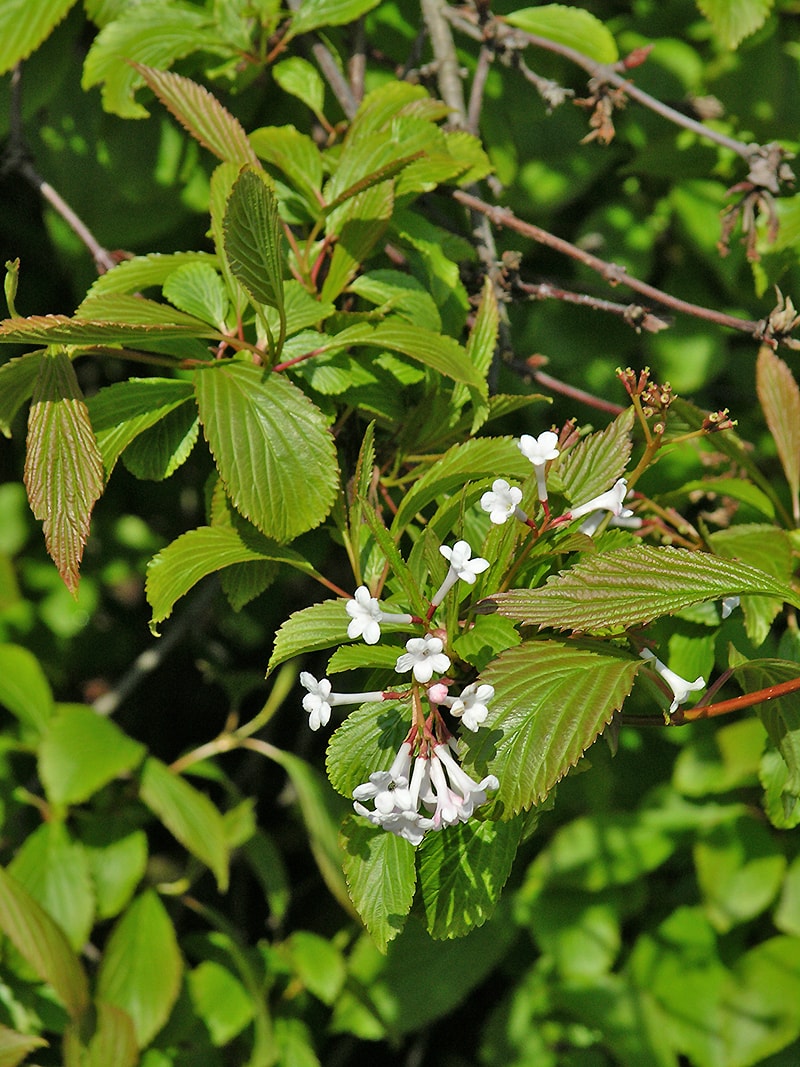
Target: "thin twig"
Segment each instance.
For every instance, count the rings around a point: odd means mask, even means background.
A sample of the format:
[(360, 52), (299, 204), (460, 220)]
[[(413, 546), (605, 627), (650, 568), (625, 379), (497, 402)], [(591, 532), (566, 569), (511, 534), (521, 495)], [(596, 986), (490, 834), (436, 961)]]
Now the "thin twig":
[[(567, 241), (533, 224), (520, 220), (509, 209), (490, 204), (468, 192), (456, 189), (452, 191), (452, 197), (468, 208), (482, 213), (496, 225), (510, 229), (538, 243), (542, 244), (583, 264), (596, 272), (612, 286), (623, 285), (655, 303), (678, 313), (692, 316), (748, 335), (757, 340), (765, 340), (765, 322), (746, 320), (682, 300), (630, 275), (624, 267), (603, 260)], [(800, 340), (776, 334), (774, 340), (793, 349), (800, 348)]]
[[(358, 103), (346, 78), (342, 73), (336, 60), (326, 45), (319, 40), (315, 40), (310, 44), (310, 49), (321, 71), (328, 83), (347, 119), (351, 120), (355, 115), (358, 108)], [(296, 11), (300, 8), (302, 0), (288, 0), (288, 6), (292, 11)]]
[(542, 371), (534, 371), (531, 376), (538, 384), (551, 391), (610, 414), (616, 417), (626, 409), (615, 403), (603, 399), (578, 388), (572, 386)]
[(444, 12), (447, 5), (441, 0), (422, 0), (421, 6), (423, 17), (428, 33), (436, 62), (437, 81), (442, 99), (453, 111), (453, 118), (456, 124), (463, 127), (467, 125), (467, 116), (464, 99), (460, 68), (451, 31)]
[(625, 304), (596, 297), (587, 294), (565, 290), (549, 282), (537, 283), (526, 283), (515, 279), (514, 289), (522, 292), (531, 299), (540, 300), (552, 299), (589, 308), (618, 316), (638, 332), (643, 331), (655, 333), (668, 328), (668, 323), (639, 305), (629, 303)]
[(481, 47), (471, 87), (466, 118), (466, 128), (474, 135), (479, 135), (479, 123), (486, 83), (494, 56), (494, 49), (489, 42), (484, 42)]

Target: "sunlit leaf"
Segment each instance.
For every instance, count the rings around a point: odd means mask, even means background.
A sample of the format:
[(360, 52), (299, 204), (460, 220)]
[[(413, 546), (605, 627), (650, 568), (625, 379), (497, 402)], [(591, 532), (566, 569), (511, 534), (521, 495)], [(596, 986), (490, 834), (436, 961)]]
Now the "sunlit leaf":
[(0, 644), (0, 703), (23, 723), (39, 732), (44, 731), (54, 711), (54, 704), (51, 689), (43, 670), (35, 656), (27, 648), (12, 644)]
[(47, 1041), (39, 1036), (21, 1033), (0, 1024), (0, 1067), (15, 1067), (27, 1057), (28, 1053), (36, 1049), (46, 1047)]
[(28, 353), (21, 357), (14, 358), (0, 366), (0, 431), (6, 437), (10, 437), (13, 420), (23, 404), (30, 398), (36, 382), (41, 362), (45, 355), (42, 351)]
[(22, 60), (24, 60), (47, 38), (73, 5), (74, 0), (5, 0), (0, 6), (0, 74), (4, 74)]
[(232, 272), (252, 297), (261, 304), (283, 309), (283, 235), (278, 213), (278, 202), (271, 179), (260, 168), (243, 169), (233, 186), (227, 205), (223, 225), (225, 254)]
[(227, 292), (219, 273), (206, 263), (193, 263), (181, 266), (171, 273), (165, 281), (163, 288), (164, 296), (183, 311), (207, 322), (224, 332), (228, 305)]
[(305, 0), (293, 14), (289, 32), (292, 37), (325, 26), (343, 25), (354, 21), (378, 5), (379, 0)]
[(64, 350), (57, 350), (42, 361), (34, 389), (29, 417), (24, 479), (33, 514), (42, 522), (47, 548), (63, 580), (73, 594), (78, 590), (80, 564), (88, 535), (92, 510), (103, 491), (103, 473), (102, 460), (72, 364)]
[(195, 139), (221, 159), (239, 164), (256, 163), (256, 159), (245, 132), (238, 120), (204, 87), (183, 76), (133, 62), (133, 67), (162, 102)]
[(495, 595), (485, 602), (485, 607), (527, 624), (603, 634), (645, 623), (703, 601), (741, 594), (772, 596), (796, 605), (800, 605), (800, 598), (793, 590), (770, 575), (748, 565), (709, 554), (672, 548), (638, 545), (633, 547), (597, 554), (550, 578), (542, 588), (528, 590), (519, 589)]
[(616, 655), (601, 653), (568, 643), (552, 641), (530, 641), (504, 652), (482, 672), (481, 681), (494, 687), (495, 693), (487, 720), (477, 734), (467, 739), (470, 766), (476, 768), (476, 773), (485, 774), (487, 766), (500, 782), (497, 798), (509, 812), (519, 812), (544, 799), (555, 784), (573, 767), (610, 721), (630, 691), (640, 662)]
[(585, 10), (560, 4), (546, 4), (535, 8), (531, 7), (521, 9), (504, 16), (508, 23), (524, 31), (567, 46), (601, 63), (614, 64), (619, 57), (617, 46), (611, 33), (596, 16)]
[(343, 825), (341, 839), (344, 855), (344, 868), (350, 895), (357, 910), (378, 948), (383, 952), (402, 929), (411, 907), (416, 886), (415, 849), (410, 843), (395, 835), (370, 826), (365, 820), (349, 817)]
[(116, 1067), (135, 1067), (139, 1061), (139, 1048), (132, 1018), (127, 1012), (111, 1004), (100, 1002), (97, 1006), (94, 1031), (91, 1036), (87, 1036), (87, 1027), (72, 1023), (64, 1033), (64, 1067), (71, 1067), (78, 1064), (82, 1067), (107, 1067), (112, 1064)]
[(625, 471), (632, 449), (631, 433), (635, 416), (632, 408), (628, 408), (604, 430), (584, 437), (558, 461), (557, 476), (570, 503), (576, 506), (600, 494), (613, 485)]
[(697, 6), (711, 24), (715, 35), (726, 48), (733, 49), (746, 37), (753, 33), (763, 24), (773, 7), (774, 0), (697, 0)]
[(325, 84), (317, 68), (300, 56), (292, 56), (272, 66), (272, 74), (276, 82), (284, 91), (298, 98), (318, 117), (323, 113), (325, 90)]
[(180, 405), (135, 437), (122, 454), (123, 465), (138, 479), (160, 481), (169, 477), (188, 459), (199, 435), (199, 423), (195, 405)]
[[(760, 402), (769, 428), (774, 440), (796, 508), (800, 486), (800, 390), (789, 366), (766, 345), (761, 345), (756, 366), (757, 377), (756, 382)], [(800, 520), (800, 515), (795, 515), (796, 520)]]
[(296, 656), (341, 644), (347, 640), (347, 628), (350, 620), (345, 609), (346, 600), (336, 599), (316, 604), (293, 613), (287, 620), (282, 623), (275, 636), (274, 645), (267, 670), (268, 675), (282, 663)]

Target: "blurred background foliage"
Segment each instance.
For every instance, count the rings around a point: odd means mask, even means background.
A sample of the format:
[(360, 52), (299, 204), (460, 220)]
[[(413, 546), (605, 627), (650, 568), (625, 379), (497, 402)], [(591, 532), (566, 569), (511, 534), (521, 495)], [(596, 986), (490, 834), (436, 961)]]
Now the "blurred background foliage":
[[(154, 956), (153, 971), (182, 955), (186, 968), (169, 1010), (147, 1035), (143, 1066), (280, 1063), (332, 1067), (369, 1061), (435, 1067), (680, 1067), (795, 1067), (800, 1058), (800, 855), (795, 833), (773, 829), (757, 811), (762, 724), (747, 713), (721, 727), (701, 722), (674, 732), (622, 729), (615, 758), (603, 743), (559, 788), (557, 811), (542, 811), (495, 918), (461, 942), (434, 943), (414, 920), (383, 958), (321, 876), (319, 858), (309, 847), (309, 808), (322, 785), (243, 752), (195, 768), (195, 781), (225, 812), (235, 857), (226, 894), (117, 781), (74, 808), (75, 880), (40, 892), (71, 897), (61, 917), (90, 962), (138, 886), (142, 930), (155, 940), (174, 928), (180, 953)], [(118, 692), (114, 723), (165, 763), (216, 736), (232, 713), (251, 718), (270, 693), (263, 677), (275, 631), (288, 613), (316, 600), (317, 589), (293, 574), (235, 613), (212, 579), (191, 596), (158, 644), (149, 635), (143, 568), (155, 551), (204, 519), (209, 461), (200, 450), (167, 482), (139, 482), (120, 465), (94, 517), (78, 598), (69, 595), (47, 556), (21, 484), (24, 420), (0, 446), (0, 640), (31, 651), (59, 702), (89, 703)], [(737, 231), (725, 256), (717, 248), (726, 189), (744, 178), (740, 159), (632, 103), (616, 114), (612, 143), (586, 142), (587, 115), (569, 101), (551, 111), (519, 70), (496, 62), (488, 77), (479, 131), (495, 169), (498, 199), (514, 212), (685, 300), (755, 320), (765, 318), (782, 292), (800, 293), (800, 197), (777, 205), (784, 224), (775, 243), (759, 233), (760, 260), (749, 260)], [(106, 248), (132, 253), (210, 248), (206, 234), (211, 158), (141, 89), (149, 117), (125, 118), (104, 109), (99, 86), (81, 88), (82, 67), (96, 34), (132, 7), (123, 0), (94, 1), (71, 9), (21, 67), (21, 123), (36, 171), (63, 196)], [(650, 42), (656, 47), (631, 77), (651, 95), (744, 141), (795, 146), (800, 122), (800, 5), (794, 0), (746, 4), (766, 17), (734, 50), (692, 0), (595, 0), (579, 5), (609, 26), (623, 55)], [(683, 315), (658, 334), (637, 333), (618, 318), (554, 301), (514, 301), (508, 308), (512, 349), (498, 368), (501, 392), (539, 391), (527, 360), (541, 355), (554, 378), (622, 404), (616, 366), (644, 367), (707, 410), (728, 407), (766, 475), (779, 468), (755, 398), (755, 341)], [(154, 5), (203, 13), (220, 48), (190, 48), (170, 65), (209, 86), (248, 130), (264, 124), (315, 125), (305, 104), (282, 88), (268, 56), (278, 5), (267, 0)], [(0, 79), (0, 136), (8, 144), (0, 187), (2, 260), (21, 258), (19, 314), (71, 313), (97, 273), (81, 242), (21, 176), (15, 164), (11, 75)], [(67, 846), (43, 817), (35, 759), (2, 712), (10, 733), (0, 743), (2, 854), (36, 897), (42, 867)], [(357, 28), (323, 25), (325, 41), (344, 61), (357, 41), (367, 42), (366, 90), (411, 69), (436, 93), (417, 3), (391, 0), (369, 10)], [(19, 1033), (45, 1036), (52, 1046), (31, 1051), (31, 1063), (60, 1064), (65, 1011), (6, 940), (0, 959), (0, 1024)], [(498, 233), (498, 252), (519, 252), (521, 278), (627, 301), (587, 269), (505, 230)], [(262, 736), (321, 769), (325, 754), (291, 697)], [(117, 896), (98, 909), (80, 865), (114, 841), (125, 853)], [(585, 73), (557, 55), (528, 51), (526, 61), (540, 74), (586, 96)], [(606, 416), (556, 393), (548, 418), (601, 426)], [(681, 661), (681, 636), (663, 624), (675, 668), (691, 677), (702, 670), (696, 640)], [(341, 564), (320, 532), (305, 535), (304, 550), (332, 578)], [(119, 366), (78, 361), (86, 394), (124, 373)], [(466, 234), (460, 208), (432, 197), (431, 219)], [(695, 462), (675, 459), (657, 468), (676, 484), (697, 474)], [(456, 34), (467, 79), (476, 69), (477, 45)], [(326, 87), (322, 112), (332, 126), (345, 120), (334, 94)], [(783, 635), (781, 655), (800, 660), (796, 629)], [(529, 414), (510, 417), (506, 432), (533, 431)], [(257, 22), (246, 59), (237, 34)], [(472, 292), (478, 264), (464, 262), (461, 273)], [(313, 63), (311, 35), (291, 45)], [(142, 887), (159, 887), (163, 916)], [(21, 1062), (4, 1050), (0, 1033), (0, 1064)], [(502, 0), (492, 10), (506, 14), (518, 5)]]

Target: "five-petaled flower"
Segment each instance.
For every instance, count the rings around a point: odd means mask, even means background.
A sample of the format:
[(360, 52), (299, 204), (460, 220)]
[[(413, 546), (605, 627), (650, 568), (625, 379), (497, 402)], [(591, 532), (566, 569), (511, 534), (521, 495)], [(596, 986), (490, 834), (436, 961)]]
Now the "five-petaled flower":
[(468, 542), (459, 539), (452, 548), (444, 545), (440, 547), (440, 552), (448, 561), (450, 565), (448, 572), (442, 584), (431, 600), (432, 607), (438, 606), (446, 594), (459, 579), (471, 584), (475, 583), (477, 575), (483, 572), (490, 566), (489, 561), (480, 557), (471, 558), (472, 550)]
[(489, 513), (491, 522), (496, 525), (504, 524), (512, 514), (522, 522), (527, 522), (527, 516), (518, 506), (522, 498), (522, 491), (517, 487), (513, 487), (505, 480), (500, 478), (493, 481), (491, 490), (486, 492), (481, 496), (480, 505), (483, 510)]
[(668, 713), (673, 714), (688, 698), (690, 693), (704, 689), (706, 684), (702, 676), (697, 678), (694, 682), (690, 682), (670, 670), (650, 649), (641, 649), (640, 657), (651, 662), (653, 667), (669, 686), (673, 693), (673, 698)]
[(366, 644), (375, 645), (380, 639), (380, 622), (397, 623), (411, 623), (414, 618), (408, 613), (389, 613), (382, 610), (377, 599), (372, 597), (367, 587), (363, 585), (356, 589), (353, 599), (348, 601), (345, 606), (347, 613), (351, 618), (347, 632), (349, 639), (356, 639), (362, 635)]
[(467, 685), (458, 697), (446, 697), (444, 703), (449, 706), (450, 712), (455, 716), (460, 717), (464, 726), (475, 733), (488, 716), (488, 705), (494, 697), (496, 691), (490, 684), (480, 684), (476, 682)]
[(552, 431), (545, 431), (536, 438), (527, 434), (522, 434), (517, 444), (520, 450), (533, 465), (536, 473), (538, 494), (540, 502), (544, 503), (548, 498), (546, 483), (545, 469), (548, 462), (557, 458), (560, 454), (557, 447), (558, 441), (558, 435)]
[(406, 643), (406, 652), (398, 657), (395, 668), (398, 673), (404, 673), (412, 669), (415, 680), (423, 684), (430, 681), (434, 673), (443, 674), (450, 668), (450, 660), (443, 650), (444, 646), (442, 639), (431, 634), (426, 634), (420, 638), (411, 638)]

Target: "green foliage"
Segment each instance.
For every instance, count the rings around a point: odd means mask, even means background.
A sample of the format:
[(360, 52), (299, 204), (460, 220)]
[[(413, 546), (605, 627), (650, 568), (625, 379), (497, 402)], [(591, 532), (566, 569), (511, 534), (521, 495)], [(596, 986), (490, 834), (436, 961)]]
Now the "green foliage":
[(81, 7), (37, 1), (0, 12), (0, 66), (7, 133), (6, 170), (46, 196), (46, 232), (11, 188), (0, 416), (6, 447), (0, 496), (0, 860), (0, 1064), (143, 1067), (405, 1062), (551, 1067), (790, 1067), (800, 1047), (800, 644), (797, 625), (800, 501), (800, 393), (793, 358), (800, 227), (790, 165), (799, 118), (791, 5), (767, 1), (538, 5), (511, 11), (370, 0), (86, 1)]

